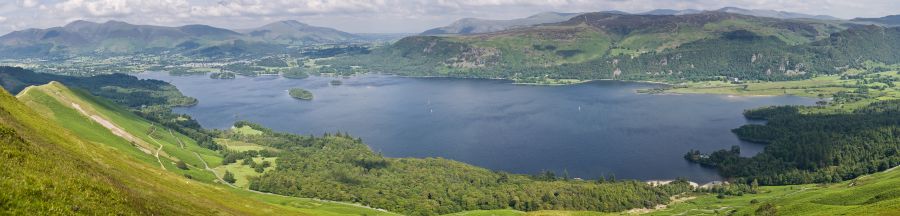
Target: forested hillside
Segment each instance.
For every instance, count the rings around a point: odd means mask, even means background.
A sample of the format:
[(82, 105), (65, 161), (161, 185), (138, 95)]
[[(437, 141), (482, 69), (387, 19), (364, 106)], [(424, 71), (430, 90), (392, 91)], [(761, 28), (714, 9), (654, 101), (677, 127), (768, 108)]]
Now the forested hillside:
[(358, 66), (372, 71), (415, 76), (433, 76), (503, 78), (529, 83), (540, 83), (558, 79), (610, 79), (671, 81), (686, 80), (721, 80), (727, 77), (743, 79), (776, 81), (808, 78), (817, 74), (834, 74), (868, 60), (878, 61), (890, 64), (900, 62), (900, 56), (894, 51), (900, 48), (900, 29), (875, 26), (863, 26), (832, 21), (814, 20), (789, 20), (757, 17), (719, 12), (704, 12), (684, 15), (630, 15), (603, 13), (587, 13), (561, 23), (483, 34), (464, 36), (415, 36), (405, 38), (387, 47), (374, 50), (369, 55), (358, 55), (321, 62), (336, 68), (348, 68)]
[[(341, 133), (325, 135), (321, 137), (304, 136), (275, 132), (254, 124), (239, 122), (235, 128), (248, 126), (263, 133), (253, 135), (243, 134), (229, 131), (221, 132), (220, 137), (250, 143), (256, 143), (285, 151), (278, 153), (277, 168), (258, 177), (250, 179), (250, 189), (292, 196), (311, 197), (333, 200), (356, 202), (366, 205), (411, 215), (432, 215), (482, 209), (514, 209), (524, 211), (547, 210), (583, 210), (613, 212), (636, 208), (648, 208), (669, 202), (669, 196), (691, 191), (686, 181), (659, 187), (654, 187), (642, 182), (630, 180), (616, 181), (575, 180), (563, 175), (558, 176), (549, 172), (534, 176), (497, 172), (450, 160), (438, 158), (389, 158), (373, 152), (360, 140)], [(248, 157), (245, 153), (237, 158)]]
[(900, 100), (877, 102), (851, 113), (817, 113), (801, 114), (799, 110), (812, 108), (782, 107), (774, 107), (748, 111), (746, 115), (750, 118), (768, 121), (766, 125), (748, 125), (734, 130), (740, 138), (757, 142), (767, 143), (767, 148), (760, 154), (750, 158), (739, 157), (739, 151), (727, 150), (717, 151), (705, 156), (696, 153), (689, 153), (686, 157), (704, 164), (718, 168), (721, 174), (728, 177), (735, 177), (737, 182), (747, 182), (758, 180), (760, 184), (773, 185), (836, 182), (887, 169), (900, 165), (900, 138)]
[[(789, 86), (792, 92), (808, 92), (830, 100), (820, 101), (818, 106), (790, 106), (768, 107), (750, 110), (744, 113), (747, 119), (766, 121), (763, 125), (751, 124), (732, 130), (742, 140), (766, 144), (765, 151), (752, 157), (740, 157), (740, 149), (722, 150), (706, 154), (694, 150), (685, 155), (685, 159), (719, 169), (722, 175), (731, 178), (736, 182), (748, 182), (757, 181), (761, 184), (774, 185), (836, 182), (855, 178), (862, 175), (881, 171), (900, 165), (900, 135), (900, 114), (900, 100), (896, 82), (900, 81), (899, 65), (888, 65), (869, 62), (861, 69), (851, 69), (837, 77), (802, 81), (783, 85), (778, 91), (787, 92)], [(746, 91), (754, 91), (756, 82), (737, 88)]]

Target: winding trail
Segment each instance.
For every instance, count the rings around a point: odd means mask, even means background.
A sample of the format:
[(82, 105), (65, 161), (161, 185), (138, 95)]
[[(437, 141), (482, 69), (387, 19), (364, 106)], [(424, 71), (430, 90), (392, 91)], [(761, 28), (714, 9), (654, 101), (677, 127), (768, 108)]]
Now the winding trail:
[(238, 187), (232, 184), (227, 182), (222, 179), (214, 169), (210, 168), (205, 160), (197, 153), (192, 151), (192, 152), (203, 164), (205, 168), (205, 170), (212, 172), (217, 179), (221, 182), (233, 188), (238, 188)]
[(163, 170), (167, 170), (164, 165), (161, 161), (159, 154), (162, 150), (163, 149), (163, 145), (160, 143), (152, 136), (156, 129), (155, 125), (151, 125), (151, 129), (153, 129), (148, 133), (148, 137), (152, 140), (157, 144), (159, 145), (159, 148), (156, 150), (155, 155), (160, 165), (160, 166)]
[(183, 141), (176, 136), (174, 134), (171, 129), (167, 128), (167, 129), (170, 134), (179, 144), (182, 149), (185, 149), (185, 145), (184, 145)]
[(167, 170), (164, 166), (164, 165), (161, 161), (160, 156), (159, 158), (159, 154), (162, 150), (163, 146), (161, 143), (160, 146), (157, 150), (155, 154), (155, 156), (157, 159), (160, 165), (160, 166), (163, 170)]

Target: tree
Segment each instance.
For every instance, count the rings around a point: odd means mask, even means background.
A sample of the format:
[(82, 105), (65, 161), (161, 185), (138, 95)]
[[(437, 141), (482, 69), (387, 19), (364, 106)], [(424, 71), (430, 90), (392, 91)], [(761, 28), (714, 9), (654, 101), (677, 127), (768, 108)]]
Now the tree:
[(777, 211), (776, 206), (770, 203), (766, 203), (759, 207), (755, 212), (757, 216), (773, 216), (777, 215)]
[(264, 171), (264, 167), (262, 166), (256, 166), (254, 169), (255, 172), (259, 173), (263, 173)]
[(185, 162), (183, 161), (177, 161), (176, 163), (176, 167), (182, 170), (188, 170), (188, 168)]
[(751, 193), (755, 194), (759, 192), (759, 184), (757, 179), (754, 179), (751, 183)]
[(233, 173), (226, 171), (223, 177), (223, 180), (227, 182), (232, 184), (236, 182), (236, 178), (235, 180)]

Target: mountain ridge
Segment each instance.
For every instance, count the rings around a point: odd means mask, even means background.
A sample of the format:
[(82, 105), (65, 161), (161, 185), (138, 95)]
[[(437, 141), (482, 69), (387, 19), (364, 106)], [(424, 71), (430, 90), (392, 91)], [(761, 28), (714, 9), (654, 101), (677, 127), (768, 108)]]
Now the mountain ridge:
[(526, 17), (508, 20), (498, 20), (474, 18), (463, 18), (458, 20), (447, 26), (430, 29), (419, 34), (422, 35), (435, 35), (458, 34), (471, 34), (486, 33), (505, 30), (522, 27), (526, 27), (540, 24), (558, 22), (564, 21), (579, 14), (578, 13), (543, 12)]
[[(159, 49), (172, 50), (215, 47), (240, 42), (278, 44), (290, 44), (329, 43), (354, 41), (361, 40), (359, 36), (330, 28), (314, 26), (294, 21), (278, 21), (256, 28), (256, 35), (251, 32), (243, 33), (227, 29), (200, 24), (192, 24), (172, 27), (164, 26), (133, 24), (121, 21), (111, 20), (101, 23), (82, 20), (77, 20), (61, 26), (42, 29), (34, 28), (11, 32), (0, 36), (0, 51), (10, 54), (18, 54), (26, 56), (35, 56), (50, 55), (56, 53), (131, 53)], [(269, 33), (258, 33), (263, 30)]]

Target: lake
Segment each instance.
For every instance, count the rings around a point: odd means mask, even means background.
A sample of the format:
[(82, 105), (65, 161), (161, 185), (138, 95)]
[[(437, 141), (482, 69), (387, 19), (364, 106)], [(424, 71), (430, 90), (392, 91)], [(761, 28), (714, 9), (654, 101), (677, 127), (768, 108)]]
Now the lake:
[[(546, 169), (586, 179), (612, 174), (621, 179), (651, 180), (684, 177), (701, 183), (720, 179), (715, 170), (689, 163), (681, 157), (689, 150), (713, 151), (739, 144), (743, 155), (750, 156), (762, 150), (764, 145), (741, 142), (730, 130), (749, 123), (742, 115), (742, 110), (769, 105), (802, 104), (811, 106), (817, 99), (789, 96), (753, 97), (738, 97), (722, 95), (653, 95), (636, 93), (637, 89), (652, 88), (657, 84), (611, 81), (599, 81), (567, 86), (538, 86), (516, 85), (500, 80), (433, 78), (409, 78), (381, 75), (365, 75), (348, 78), (315, 77), (299, 80), (287, 79), (274, 76), (241, 77), (231, 80), (216, 80), (204, 75), (190, 76), (172, 76), (162, 72), (146, 72), (137, 76), (167, 81), (175, 85), (186, 95), (200, 99), (195, 107), (177, 108), (176, 112), (192, 115), (206, 128), (228, 128), (237, 120), (249, 120), (280, 131), (320, 135), (325, 132), (347, 132), (362, 139), (373, 150), (391, 157), (443, 157), (492, 169), (524, 174), (534, 174)], [(286, 91), (294, 86), (312, 91), (315, 98), (310, 101), (293, 99)], [(339, 78), (344, 84), (333, 86), (328, 83)]]

